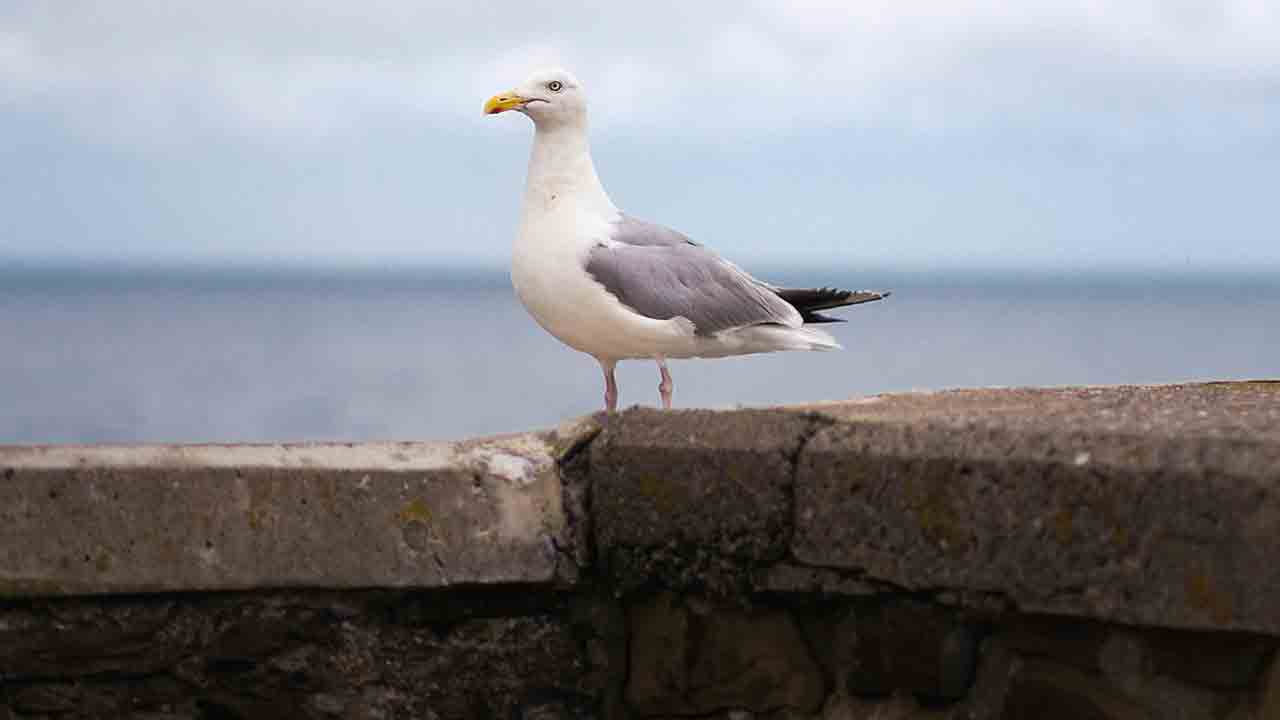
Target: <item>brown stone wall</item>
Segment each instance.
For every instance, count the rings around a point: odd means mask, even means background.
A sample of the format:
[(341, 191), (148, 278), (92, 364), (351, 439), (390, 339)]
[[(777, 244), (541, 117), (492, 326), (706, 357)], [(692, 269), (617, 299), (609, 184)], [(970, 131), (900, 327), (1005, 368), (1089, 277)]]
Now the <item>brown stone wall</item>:
[(0, 448), (0, 720), (114, 718), (159, 720), (477, 718), (942, 720), (1093, 719), (1280, 720), (1280, 383), (1226, 384), (1142, 388), (982, 391), (894, 396), (804, 408), (723, 412), (634, 410), (569, 424), (552, 432), (443, 444), (196, 446), (105, 448)]
[(583, 599), (514, 589), (446, 592), (239, 593), (52, 600), (8, 603), (0, 612), (0, 718), (123, 718), (231, 720), (237, 718), (424, 718), (595, 717), (621, 671), (607, 642), (618, 642), (617, 618), (598, 613)]
[(10, 601), (0, 608), (0, 718), (132, 718), (156, 720), (447, 718), (820, 718), (832, 720), (1058, 718), (1274, 719), (1280, 708), (1280, 677), (1275, 638), (1243, 633), (1178, 631), (1011, 612), (978, 612), (895, 594), (854, 597), (817, 594), (770, 594), (729, 598), (651, 590), (620, 598), (597, 592), (533, 592), (520, 587), (467, 591), (371, 591), (192, 594)]

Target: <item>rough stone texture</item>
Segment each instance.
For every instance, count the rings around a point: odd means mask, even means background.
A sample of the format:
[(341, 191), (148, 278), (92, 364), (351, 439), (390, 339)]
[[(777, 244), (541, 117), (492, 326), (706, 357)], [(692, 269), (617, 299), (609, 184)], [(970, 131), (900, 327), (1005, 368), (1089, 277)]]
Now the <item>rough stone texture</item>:
[(626, 696), (631, 706), (641, 715), (703, 715), (722, 710), (763, 712), (785, 708), (811, 712), (817, 709), (826, 697), (821, 671), (810, 656), (796, 624), (788, 614), (780, 609), (718, 607), (701, 600), (690, 602), (668, 593), (633, 603), (628, 612), (632, 640)]
[(1254, 717), (1254, 689), (1265, 683), (1264, 662), (1274, 651), (1276, 641), (1235, 633), (1211, 633), (1136, 628), (1057, 617), (1015, 615), (1000, 619), (983, 645), (978, 679), (961, 705), (963, 718), (1065, 717), (1136, 718), (1199, 720)]
[(1005, 699), (1001, 717), (1014, 718), (1041, 718), (1049, 720), (1157, 720), (1161, 718), (1096, 679), (1069, 666), (1042, 660), (1030, 660), (1021, 663), (1013, 676), (1008, 695)]
[(857, 695), (884, 695), (901, 692), (937, 700), (956, 700), (966, 693), (973, 679), (977, 658), (978, 630), (955, 614), (918, 602), (902, 601), (868, 607), (860, 612), (855, 626), (846, 625), (838, 642), (848, 643), (849, 647), (843, 651), (840, 665), (845, 683), (843, 688)]
[(214, 720), (261, 718), (539, 718), (784, 720), (1095, 718), (1280, 719), (1280, 384), (1260, 382), (1142, 388), (971, 391), (893, 396), (804, 408), (722, 412), (637, 410), (583, 419), (548, 433), (444, 444), (204, 446), (125, 448), (0, 448), (0, 720), (119, 718)]
[[(1211, 458), (1218, 462), (1233, 462), (1238, 474), (1257, 476), (1269, 470), (1265, 458), (1276, 458), (1275, 444), (1280, 440), (1280, 379), (1148, 386), (1110, 386), (1053, 388), (978, 389), (881, 395), (862, 399), (793, 408), (814, 410), (841, 422), (870, 421), (924, 425), (931, 424), (977, 431), (991, 426), (1070, 438), (1075, 435), (1114, 435), (1132, 439), (1167, 440), (1215, 439), (1271, 445), (1269, 450), (1256, 448), (1239, 458)], [(1113, 459), (1121, 464), (1157, 463), (1163, 467), (1171, 462), (1196, 463), (1195, 453), (1186, 452), (1165, 456), (1153, 452), (1120, 455)], [(1048, 451), (1047, 443), (1039, 450)]]
[(981, 649), (979, 665), (974, 684), (970, 688), (965, 702), (956, 714), (959, 720), (1001, 720), (1005, 715), (1005, 705), (1015, 678), (1022, 670), (1024, 663), (1023, 657), (1012, 651), (1000, 638), (992, 638), (984, 642)]
[(998, 720), (1004, 718), (1043, 718), (1047, 720), (1161, 720), (1182, 715), (1158, 713), (1130, 697), (1099, 675), (1086, 672), (1074, 666), (1042, 657), (1025, 657), (1013, 652), (998, 638), (988, 642), (984, 650), (982, 667), (967, 702), (957, 709), (957, 717), (972, 720)]
[(1175, 720), (1210, 720), (1224, 716), (1234, 703), (1232, 695), (1216, 693), (1207, 688), (1189, 686), (1156, 671), (1146, 641), (1135, 630), (1114, 631), (1100, 649), (1099, 662), (1103, 675), (1111, 685), (1150, 710), (1153, 716)]
[(598, 551), (609, 572), (624, 585), (643, 584), (656, 580), (672, 585), (734, 583), (717, 573), (717, 566), (727, 574), (780, 559), (787, 553), (792, 521), (792, 480), (794, 457), (811, 428), (811, 421), (802, 414), (768, 411), (686, 411), (665, 413), (648, 410), (632, 410), (610, 418), (607, 427), (591, 445), (590, 472), (593, 488), (593, 518)]
[[(1138, 640), (1140, 647), (1134, 650), (1144, 657), (1142, 664), (1153, 673), (1188, 683), (1224, 690), (1248, 688), (1258, 678), (1270, 656), (1275, 641), (1264, 636), (1239, 633), (1180, 632), (1162, 629), (1147, 629)], [(1089, 621), (1069, 620), (1059, 617), (1014, 615), (1002, 621), (1000, 637), (1007, 646), (1027, 656), (1051, 656), (1085, 671), (1095, 672), (1103, 669), (1105, 652), (1117, 632), (1115, 625)]]
[(223, 594), (30, 601), (0, 608), (0, 718), (8, 708), (20, 716), (53, 714), (61, 718), (202, 718), (212, 720), (243, 718), (493, 718), (596, 716), (612, 676), (620, 673), (622, 657), (590, 651), (601, 636), (590, 609), (578, 609), (573, 601), (552, 595), (529, 596), (489, 590), (468, 592), (366, 592), (290, 594)]
[[(1275, 706), (1277, 672), (1268, 662), (1238, 688), (1224, 689), (1174, 678), (1163, 671), (1155, 648), (1177, 646), (1208, 651), (1197, 663), (1236, 683), (1237, 649), (1252, 664), (1255, 636), (1137, 628), (1062, 618), (1007, 615), (990, 619), (980, 652), (970, 645), (975, 624), (968, 611), (897, 594), (845, 597), (812, 594), (737, 599), (667, 592), (622, 598), (585, 589), (533, 592), (526, 586), (420, 591), (299, 591), (267, 593), (203, 593), (0, 601), (0, 718), (122, 718), (226, 720), (230, 718), (714, 718), (724, 720), (934, 720), (1048, 718), (1267, 718)], [(972, 686), (961, 669), (976, 659), (981, 667)], [(1276, 639), (1270, 638), (1263, 653), (1274, 657)]]
[(855, 571), (870, 579), (914, 590), (982, 592), (1002, 596), (1023, 610), (1081, 615), (1153, 625), (1280, 632), (1280, 473), (1280, 383), (1243, 383), (1170, 387), (961, 392), (887, 397), (820, 409), (837, 423), (818, 432), (804, 447), (797, 476), (795, 557), (800, 563)]
[(454, 584), (543, 583), (572, 568), (556, 549), (578, 544), (569, 532), (555, 456), (557, 444), (572, 445), (559, 434), (513, 436), (477, 442), (307, 445), (0, 448), (0, 596), (313, 587), (440, 587)]

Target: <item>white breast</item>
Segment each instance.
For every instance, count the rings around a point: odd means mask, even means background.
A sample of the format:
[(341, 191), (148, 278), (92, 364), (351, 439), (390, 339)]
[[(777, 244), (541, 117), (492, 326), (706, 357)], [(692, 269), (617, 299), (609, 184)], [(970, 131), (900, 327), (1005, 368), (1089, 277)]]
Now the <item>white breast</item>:
[(685, 357), (690, 354), (694, 341), (691, 329), (678, 321), (648, 319), (623, 306), (585, 271), (585, 258), (595, 244), (607, 241), (613, 217), (584, 211), (567, 203), (546, 212), (527, 213), (514, 247), (511, 277), (518, 297), (539, 325), (570, 347), (603, 359), (643, 358), (656, 356)]
[(619, 213), (600, 183), (590, 156), (584, 123), (550, 130), (539, 126), (535, 134), (519, 232), (513, 250), (512, 281), (519, 298), (540, 326), (571, 347), (605, 360), (656, 356), (687, 357), (692, 353), (695, 342), (691, 324), (681, 319), (657, 320), (646, 318), (625, 307), (586, 272), (584, 263), (594, 245), (607, 242)]

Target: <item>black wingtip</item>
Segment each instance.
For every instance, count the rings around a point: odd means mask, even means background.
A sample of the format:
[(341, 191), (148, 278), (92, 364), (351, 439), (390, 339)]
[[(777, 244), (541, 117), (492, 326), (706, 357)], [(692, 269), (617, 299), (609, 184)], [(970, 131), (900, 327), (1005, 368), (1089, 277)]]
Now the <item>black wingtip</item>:
[(805, 324), (843, 323), (848, 321), (844, 319), (815, 312), (802, 312), (802, 319)]
[(844, 291), (846, 294), (842, 302), (837, 306), (845, 306), (854, 305), (878, 301), (888, 297), (893, 293), (890, 291), (874, 291), (861, 290), (857, 291)]
[(805, 322), (819, 323), (824, 322), (838, 322), (838, 319), (818, 314), (819, 311), (860, 304), (881, 300), (891, 295), (891, 292), (856, 291), (825, 287), (820, 288), (781, 288), (775, 289), (776, 294), (800, 312)]

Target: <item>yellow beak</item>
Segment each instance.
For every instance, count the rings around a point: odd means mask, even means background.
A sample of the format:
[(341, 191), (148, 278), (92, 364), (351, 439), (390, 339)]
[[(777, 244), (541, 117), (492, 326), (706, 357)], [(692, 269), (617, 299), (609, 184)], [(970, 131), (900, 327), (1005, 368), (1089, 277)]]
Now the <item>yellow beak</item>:
[(491, 97), (484, 105), (484, 114), (495, 114), (518, 108), (526, 103), (528, 100), (512, 90)]

